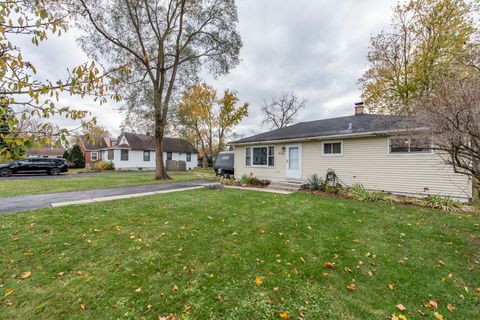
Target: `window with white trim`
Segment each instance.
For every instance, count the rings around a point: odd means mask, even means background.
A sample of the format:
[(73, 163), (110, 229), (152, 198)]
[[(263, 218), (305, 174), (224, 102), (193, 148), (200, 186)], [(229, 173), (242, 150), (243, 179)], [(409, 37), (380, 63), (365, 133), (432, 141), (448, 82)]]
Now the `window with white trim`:
[(275, 150), (274, 146), (263, 146), (261, 147), (250, 147), (246, 148), (246, 152), (245, 163), (246, 166), (256, 166), (273, 167), (275, 162)]
[(251, 166), (251, 148), (249, 147), (247, 147), (246, 150), (245, 165), (247, 166)]
[(96, 152), (92, 152), (91, 155), (91, 160), (93, 161), (97, 161), (98, 159), (98, 153)]
[(325, 155), (342, 155), (343, 153), (343, 142), (341, 141), (335, 141), (333, 142), (323, 142), (322, 145), (322, 154)]
[(389, 140), (389, 154), (401, 154), (424, 153), (432, 153), (431, 143), (429, 139), (424, 139), (420, 138), (414, 139), (406, 137), (390, 137)]

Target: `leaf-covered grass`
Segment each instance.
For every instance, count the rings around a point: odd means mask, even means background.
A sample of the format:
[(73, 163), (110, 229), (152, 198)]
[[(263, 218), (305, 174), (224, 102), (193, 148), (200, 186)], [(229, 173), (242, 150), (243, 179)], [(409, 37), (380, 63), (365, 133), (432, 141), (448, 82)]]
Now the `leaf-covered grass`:
[[(299, 193), (286, 196), (267, 193), (230, 189), (218, 191), (198, 190), (110, 202), (0, 215), (0, 319), (154, 319), (171, 314), (183, 319), (275, 319), (285, 315), (292, 319), (387, 319), (393, 314), (404, 314), (410, 319), (433, 319), (436, 311), (447, 319), (477, 319), (479, 314), (480, 295), (480, 216), (324, 197)], [(429, 310), (424, 303), (431, 299), (438, 304), (438, 309)], [(407, 312), (399, 312), (397, 304), (405, 305)], [(457, 309), (453, 313), (447, 310), (448, 303)], [(427, 314), (422, 318), (417, 310)]]
[(214, 176), (213, 171), (209, 173), (202, 169), (186, 172), (173, 172), (169, 174), (174, 180), (162, 181), (154, 180), (154, 174), (151, 172), (130, 172), (122, 174), (109, 174), (87, 175), (83, 176), (80, 174), (74, 177), (57, 178), (51, 179), (26, 177), (19, 180), (9, 180), (0, 178), (0, 197), (8, 197), (24, 195), (48, 193), (87, 190), (109, 188), (150, 184), (188, 181), (202, 179), (210, 179)]

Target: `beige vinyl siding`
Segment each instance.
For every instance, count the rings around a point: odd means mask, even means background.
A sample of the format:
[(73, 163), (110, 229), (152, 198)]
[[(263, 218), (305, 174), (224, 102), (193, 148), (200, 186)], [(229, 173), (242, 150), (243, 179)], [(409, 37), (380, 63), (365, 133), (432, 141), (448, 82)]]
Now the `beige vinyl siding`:
[[(302, 142), (302, 180), (306, 179), (309, 175), (317, 174), (324, 178), (330, 168), (335, 171), (337, 175), (344, 184), (351, 186), (357, 183), (362, 184), (368, 189), (415, 195), (422, 194), (433, 194), (465, 199), (472, 196), (472, 184), (470, 179), (466, 176), (454, 173), (452, 167), (445, 164), (438, 154), (388, 154), (388, 137), (370, 137), (362, 138), (343, 139), (343, 154), (336, 156), (322, 156), (321, 141)], [(235, 158), (235, 176), (239, 177), (244, 174), (251, 175), (264, 179), (277, 180), (285, 179), (285, 155), (281, 152), (285, 144), (276, 144), (276, 168), (265, 168), (245, 167), (245, 147), (237, 147)]]
[[(235, 147), (235, 156), (234, 160), (235, 166), (235, 178), (239, 179), (244, 175), (250, 176), (254, 176), (261, 179), (276, 180), (280, 180), (285, 179), (285, 158), (284, 151), (282, 148), (286, 145), (282, 144), (265, 144), (264, 146), (275, 146), (275, 165), (272, 167), (257, 167), (253, 166), (249, 167), (245, 166), (246, 147), (240, 146)], [(256, 148), (261, 145), (255, 145)]]

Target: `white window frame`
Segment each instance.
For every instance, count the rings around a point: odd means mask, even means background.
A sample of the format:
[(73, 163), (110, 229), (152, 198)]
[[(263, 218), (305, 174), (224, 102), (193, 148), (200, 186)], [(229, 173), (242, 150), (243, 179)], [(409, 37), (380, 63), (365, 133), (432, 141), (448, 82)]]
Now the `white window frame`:
[[(344, 144), (343, 140), (334, 140), (330, 141), (322, 141), (321, 146), (321, 155), (327, 157), (339, 157), (343, 156), (344, 152)], [(335, 143), (340, 143), (341, 147), (341, 152), (339, 153), (325, 153), (324, 145), (327, 144), (333, 144)], [(332, 146), (332, 152), (333, 150), (333, 145)]]
[[(94, 161), (98, 161), (98, 152), (91, 152), (91, 160)], [(95, 154), (95, 158), (94, 160), (94, 156)]]
[(390, 146), (391, 140), (392, 137), (387, 137), (387, 155), (392, 156), (423, 156), (421, 155), (426, 156), (434, 154), (433, 145), (431, 141), (430, 142), (430, 151), (428, 152), (393, 152), (392, 154)]
[[(265, 168), (275, 168), (276, 166), (276, 157), (275, 152), (276, 154), (276, 149), (275, 145), (260, 145), (258, 146), (254, 146), (246, 147), (245, 149), (245, 159), (244, 157), (246, 167)], [(253, 162), (253, 149), (255, 149), (255, 148), (259, 149), (260, 148), (266, 148), (267, 150), (267, 158), (266, 165), (254, 165)], [(273, 147), (273, 160), (274, 164), (273, 166), (269, 166), (269, 159), (270, 155), (269, 150), (270, 147)], [(246, 162), (247, 151), (246, 151), (249, 147), (250, 151), (250, 162), (248, 165)]]

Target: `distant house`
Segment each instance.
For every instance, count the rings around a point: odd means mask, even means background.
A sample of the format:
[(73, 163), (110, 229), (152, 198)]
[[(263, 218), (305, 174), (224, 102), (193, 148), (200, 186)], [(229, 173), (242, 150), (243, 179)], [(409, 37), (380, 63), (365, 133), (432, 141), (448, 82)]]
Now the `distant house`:
[[(423, 139), (411, 139), (405, 131), (405, 122), (411, 122), (411, 118), (397, 116), (368, 114), (364, 113), (363, 104), (355, 104), (355, 115), (300, 123), (287, 127), (241, 139), (231, 143), (235, 149), (235, 177), (239, 179), (243, 175), (254, 176), (279, 183), (300, 183), (310, 176), (316, 174), (324, 179), (335, 177), (339, 183), (349, 186), (362, 183), (367, 189), (417, 196), (430, 194), (446, 196), (465, 201), (472, 197), (472, 182), (467, 176), (455, 173), (453, 167), (444, 162), (441, 155), (433, 149), (430, 141)], [(416, 130), (422, 130), (421, 126), (417, 124)]]
[[(116, 170), (154, 170), (156, 166), (155, 143), (154, 137), (150, 135), (137, 134), (124, 132), (118, 137), (117, 144), (99, 150), (99, 156), (101, 160), (114, 162), (113, 163)], [(166, 166), (166, 160), (185, 161), (187, 170), (195, 169), (198, 165), (198, 153), (194, 146), (186, 140), (182, 139), (165, 137), (163, 143), (163, 159)]]
[(53, 158), (62, 158), (64, 153), (65, 149), (61, 148), (37, 147), (39, 148), (31, 148), (26, 151), (26, 156), (29, 157), (34, 157)]
[(93, 162), (101, 160), (100, 151), (98, 150), (110, 147), (110, 139), (101, 137), (93, 137), (93, 142), (85, 136), (80, 136), (78, 140), (80, 148), (84, 156), (86, 166), (87, 165), (91, 165)]

